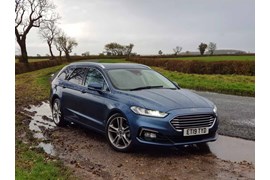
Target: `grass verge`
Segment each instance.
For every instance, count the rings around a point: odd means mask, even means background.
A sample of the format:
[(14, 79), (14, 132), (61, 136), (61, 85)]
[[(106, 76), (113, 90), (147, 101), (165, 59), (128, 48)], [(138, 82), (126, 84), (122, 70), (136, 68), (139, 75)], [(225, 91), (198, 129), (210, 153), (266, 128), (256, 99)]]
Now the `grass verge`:
[(62, 65), (53, 67), (40, 70), (22, 74), (16, 76), (16, 83), (15, 87), (16, 91), (15, 97), (16, 97), (16, 159), (16, 168), (15, 175), (16, 179), (71, 179), (71, 174), (68, 169), (63, 166), (60, 161), (45, 154), (41, 151), (35, 148), (30, 148), (37, 145), (37, 141), (33, 138), (31, 133), (28, 128), (28, 122), (26, 121), (28, 118), (19, 112), (27, 105), (32, 104), (37, 104), (44, 100), (47, 100), (49, 95), (49, 78), (51, 74), (61, 69), (65, 65)]
[(152, 68), (165, 76), (169, 79), (178, 83), (181, 87), (191, 89), (204, 91), (208, 91), (220, 93), (236, 95), (249, 96), (255, 96), (255, 76), (230, 75), (209, 75), (189, 74), (183, 73), (165, 70), (161, 68), (155, 67)]

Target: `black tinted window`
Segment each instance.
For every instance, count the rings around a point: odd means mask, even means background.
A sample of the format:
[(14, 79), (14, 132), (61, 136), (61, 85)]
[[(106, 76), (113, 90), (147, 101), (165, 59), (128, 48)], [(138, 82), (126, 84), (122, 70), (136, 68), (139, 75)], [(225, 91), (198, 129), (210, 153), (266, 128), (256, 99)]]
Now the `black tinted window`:
[(106, 83), (101, 73), (102, 72), (100, 72), (97, 70), (92, 68), (90, 69), (89, 69), (88, 73), (87, 73), (85, 82), (85, 86), (87, 86), (91, 83), (89, 82), (97, 83), (101, 84), (103, 86), (103, 90), (107, 90), (107, 88), (108, 88)]
[(67, 67), (66, 69), (62, 71), (60, 75), (57, 77), (60, 79), (65, 80), (68, 76), (74, 69), (73, 67)]
[(63, 71), (58, 77), (58, 78), (63, 80), (66, 79), (67, 75), (66, 71)]
[(68, 81), (76, 84), (80, 84), (81, 85), (83, 81), (85, 70), (84, 68), (78, 68), (74, 70), (68, 78)]

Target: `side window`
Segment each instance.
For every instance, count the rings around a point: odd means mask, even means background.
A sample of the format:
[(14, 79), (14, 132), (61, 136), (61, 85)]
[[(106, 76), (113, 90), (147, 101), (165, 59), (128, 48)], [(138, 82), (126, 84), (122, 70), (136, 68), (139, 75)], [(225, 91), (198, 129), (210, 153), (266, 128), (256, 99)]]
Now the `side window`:
[(70, 82), (81, 85), (83, 81), (85, 70), (85, 68), (78, 68), (74, 70), (68, 78), (67, 80)]
[(58, 77), (59, 79), (64, 80), (66, 79), (67, 75), (67, 73), (65, 69)]
[(103, 76), (102, 76), (101, 72), (100, 72), (97, 70), (93, 68), (90, 68), (88, 71), (87, 76), (86, 74), (85, 86), (88, 86), (90, 83), (91, 82), (102, 84), (103, 88), (102, 90), (103, 90), (107, 91), (108, 89), (108, 88)]
[(66, 69), (62, 71), (60, 75), (58, 77), (59, 79), (64, 80), (68, 77), (68, 76), (74, 69), (74, 67), (67, 67)]

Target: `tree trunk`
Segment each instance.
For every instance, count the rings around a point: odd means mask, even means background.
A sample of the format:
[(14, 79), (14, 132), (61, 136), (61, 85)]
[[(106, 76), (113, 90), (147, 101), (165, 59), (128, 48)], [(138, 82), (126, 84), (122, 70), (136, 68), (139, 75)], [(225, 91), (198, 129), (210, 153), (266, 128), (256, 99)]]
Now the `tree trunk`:
[(52, 51), (51, 43), (49, 42), (47, 42), (47, 43), (49, 47), (49, 49), (51, 56), (52, 61), (54, 58), (55, 60), (55, 58)]
[(59, 58), (62, 59), (62, 52), (63, 51), (59, 50)]
[(70, 60), (70, 56), (68, 51), (65, 51), (66, 59), (69, 60)]
[(26, 40), (27, 39), (23, 38), (18, 40), (17, 41), (20, 47), (21, 51), (21, 57), (19, 58), (19, 62), (22, 63), (28, 63), (28, 57), (26, 47)]

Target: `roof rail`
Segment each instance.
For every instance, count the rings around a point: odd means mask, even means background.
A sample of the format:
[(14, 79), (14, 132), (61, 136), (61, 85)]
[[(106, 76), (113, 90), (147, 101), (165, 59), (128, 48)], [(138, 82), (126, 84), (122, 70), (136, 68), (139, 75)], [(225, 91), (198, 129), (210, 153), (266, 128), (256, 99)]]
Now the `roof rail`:
[(83, 64), (94, 65), (98, 66), (104, 69), (106, 67), (104, 65), (100, 63), (92, 62), (82, 61), (84, 62), (74, 62), (70, 64), (75, 65), (82, 65)]
[(152, 68), (148, 66), (143, 64), (138, 64), (149, 69), (150, 69)]

